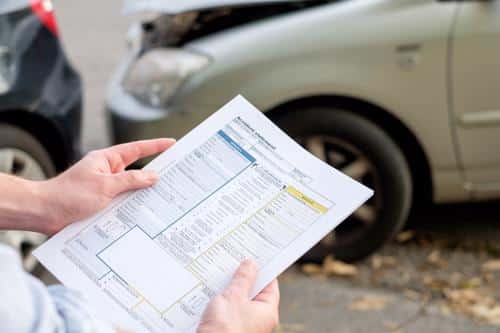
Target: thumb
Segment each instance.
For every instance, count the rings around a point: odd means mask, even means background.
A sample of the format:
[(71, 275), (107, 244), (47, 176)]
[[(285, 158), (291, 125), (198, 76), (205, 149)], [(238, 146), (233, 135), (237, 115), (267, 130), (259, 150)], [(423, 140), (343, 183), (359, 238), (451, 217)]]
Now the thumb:
[(145, 188), (150, 186), (154, 184), (158, 180), (158, 176), (156, 172), (148, 170), (130, 170), (111, 175), (111, 190), (115, 196), (124, 192)]
[(225, 296), (230, 298), (233, 297), (249, 299), (250, 293), (256, 280), (257, 274), (257, 265), (253, 261), (249, 260), (244, 260), (241, 264), (235, 273), (231, 282), (224, 292)]

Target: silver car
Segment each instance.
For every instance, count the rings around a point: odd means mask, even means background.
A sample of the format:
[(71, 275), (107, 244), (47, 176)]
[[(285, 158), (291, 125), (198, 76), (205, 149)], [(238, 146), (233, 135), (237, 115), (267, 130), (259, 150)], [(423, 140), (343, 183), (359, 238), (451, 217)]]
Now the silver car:
[(393, 236), (404, 224), (411, 208), (419, 204), (468, 201), (500, 198), (500, 38), (500, 1), (372, 0), (323, 1), (301, 0), (150, 0), (127, 2), (125, 11), (129, 13), (150, 12), (149, 18), (131, 27), (129, 34), (130, 51), (111, 80), (107, 101), (115, 142), (121, 142), (152, 137), (171, 136), (180, 137), (240, 92), (311, 152), (352, 177), (375, 189), (377, 195), (307, 255), (310, 259), (319, 260), (326, 253), (333, 253), (338, 259), (355, 260), (370, 254)]

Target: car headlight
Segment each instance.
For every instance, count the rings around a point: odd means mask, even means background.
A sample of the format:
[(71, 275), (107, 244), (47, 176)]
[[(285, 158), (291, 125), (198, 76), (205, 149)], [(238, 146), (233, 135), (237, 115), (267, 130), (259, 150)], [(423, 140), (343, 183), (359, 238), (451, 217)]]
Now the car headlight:
[(157, 107), (167, 105), (169, 100), (173, 96), (184, 81), (192, 74), (199, 71), (209, 64), (209, 58), (203, 55), (180, 49), (173, 49), (165, 48), (151, 50), (140, 57), (131, 67), (125, 76), (122, 85), (126, 92), (127, 92), (143, 103), (150, 106)]

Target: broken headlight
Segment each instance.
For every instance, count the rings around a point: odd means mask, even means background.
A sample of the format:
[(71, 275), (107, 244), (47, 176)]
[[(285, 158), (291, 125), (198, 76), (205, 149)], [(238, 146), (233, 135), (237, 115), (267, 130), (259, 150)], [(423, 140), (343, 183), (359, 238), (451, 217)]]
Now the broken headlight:
[(124, 79), (122, 85), (125, 90), (143, 104), (154, 107), (165, 106), (181, 85), (189, 76), (201, 70), (209, 64), (209, 58), (203, 55), (182, 49), (161, 48), (149, 51), (144, 54), (131, 66)]

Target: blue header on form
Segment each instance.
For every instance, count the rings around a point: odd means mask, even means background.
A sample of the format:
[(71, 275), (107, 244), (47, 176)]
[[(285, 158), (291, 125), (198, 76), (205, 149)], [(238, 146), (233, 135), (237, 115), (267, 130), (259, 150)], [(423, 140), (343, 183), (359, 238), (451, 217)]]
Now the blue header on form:
[(236, 150), (252, 163), (256, 161), (256, 159), (245, 150), (232, 139), (222, 130), (218, 130), (218, 135), (221, 137), (228, 143)]

